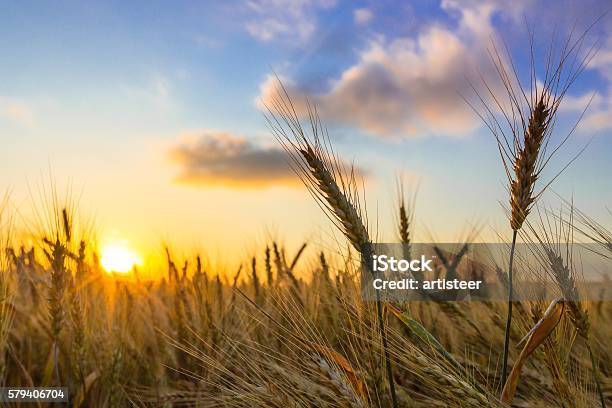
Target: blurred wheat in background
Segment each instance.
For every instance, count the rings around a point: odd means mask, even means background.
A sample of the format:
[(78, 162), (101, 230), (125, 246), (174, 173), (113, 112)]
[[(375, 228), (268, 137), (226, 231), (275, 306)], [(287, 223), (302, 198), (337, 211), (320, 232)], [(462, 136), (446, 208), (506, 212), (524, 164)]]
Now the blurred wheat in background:
[[(54, 228), (32, 247), (7, 240), (8, 222), (4, 211), (0, 311), (2, 384), (14, 386), (69, 385), (74, 406), (382, 406), (392, 405), (384, 359), (391, 358), (398, 406), (502, 406), (500, 364), (504, 342), (505, 304), (497, 302), (473, 302), (461, 303), (426, 301), (386, 306), (386, 343), (381, 342), (376, 304), (361, 301), (358, 262), (304, 246), (293, 250), (273, 241), (249, 258), (238, 271), (214, 270), (200, 256), (178, 260), (168, 251), (163, 280), (141, 281), (136, 269), (130, 277), (110, 274), (101, 269), (97, 254), (75, 230), (67, 209), (58, 209)], [(525, 350), (510, 348), (510, 362), (521, 366), (510, 374), (512, 393), (505, 390), (505, 400), (521, 406), (595, 406), (599, 399), (593, 378), (591, 358), (598, 373), (603, 401), (612, 399), (610, 366), (611, 304), (603, 301), (578, 302), (561, 300), (549, 307), (543, 302), (515, 302), (517, 313), (509, 334), (516, 344), (533, 327)], [(580, 290), (573, 266), (560, 249), (542, 238), (542, 267), (558, 280), (561, 293)], [(604, 237), (610, 232), (582, 213), (576, 229)], [(601, 239), (602, 256), (609, 256), (610, 240)], [(407, 235), (405, 222), (399, 222), (398, 233)], [(568, 237), (553, 235), (554, 243)], [(575, 227), (562, 221), (565, 229)], [(459, 268), (458, 275), (469, 273)]]

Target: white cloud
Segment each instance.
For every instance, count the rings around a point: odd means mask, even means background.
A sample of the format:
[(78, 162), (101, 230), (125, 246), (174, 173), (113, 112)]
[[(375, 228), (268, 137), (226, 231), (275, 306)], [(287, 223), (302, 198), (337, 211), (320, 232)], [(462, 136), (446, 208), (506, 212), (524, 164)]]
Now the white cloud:
[(172, 111), (178, 108), (178, 101), (174, 92), (174, 85), (173, 81), (181, 77), (187, 77), (187, 72), (178, 70), (173, 76), (169, 76), (158, 73), (153, 73), (149, 78), (145, 79), (138, 83), (133, 83), (123, 86), (123, 91), (128, 98), (144, 103), (162, 111)]
[[(469, 133), (482, 124), (460, 95), (472, 94), (467, 78), (476, 68), (486, 76), (495, 74), (486, 67), (490, 65), (487, 50), (492, 33), (491, 18), (496, 9), (495, 3), (472, 3), (445, 1), (443, 5), (444, 9), (458, 15), (458, 25), (452, 29), (438, 24), (430, 25), (414, 37), (399, 38), (388, 40), (381, 36), (373, 39), (360, 53), (357, 62), (331, 81), (328, 89), (322, 93), (305, 93), (317, 106), (322, 117), (328, 121), (355, 127), (374, 135), (386, 137), (432, 135), (460, 136)], [(265, 101), (274, 91), (274, 80), (269, 76), (261, 87), (260, 97)], [(293, 95), (302, 93), (299, 86), (288, 81)]]
[(584, 133), (590, 133), (603, 131), (612, 129), (612, 91), (609, 84), (605, 95), (599, 92), (592, 92), (577, 96), (565, 96), (561, 105), (560, 110), (582, 113), (586, 109), (584, 116), (579, 124), (578, 129)]
[(588, 93), (578, 96), (568, 95), (564, 96), (563, 100), (558, 109), (563, 112), (579, 112), (584, 110), (588, 106), (589, 108), (596, 107), (601, 105), (603, 101), (603, 97), (600, 93), (592, 92), (593, 93)]
[(265, 42), (276, 40), (304, 43), (313, 35), (317, 27), (317, 11), (335, 6), (336, 0), (251, 0), (246, 3), (250, 17), (245, 26), (248, 33), (260, 41)]
[(612, 98), (608, 98), (607, 101), (606, 106), (600, 109), (591, 111), (584, 119), (579, 128), (583, 131), (592, 132), (598, 132), (612, 129), (612, 124), (610, 119), (612, 116)]
[(198, 45), (205, 48), (218, 48), (222, 46), (222, 42), (219, 39), (204, 35), (197, 35), (193, 37), (193, 41)]
[[(317, 105), (320, 116), (328, 122), (351, 126), (376, 136), (387, 137), (410, 137), (432, 135), (459, 136), (466, 135), (481, 126), (481, 121), (460, 97), (473, 95), (468, 78), (477, 85), (481, 80), (472, 75), (479, 71), (492, 87), (499, 85), (498, 75), (493, 71), (487, 51), (495, 34), (492, 22), (493, 16), (500, 16), (524, 28), (524, 12), (533, 6), (531, 0), (516, 1), (510, 6), (502, 0), (442, 0), (440, 7), (457, 21), (454, 25), (429, 24), (413, 37), (387, 38), (380, 35), (375, 37), (359, 52), (357, 61), (330, 80), (327, 88), (321, 92), (311, 92), (285, 76), (282, 80), (289, 90), (299, 111), (305, 110), (299, 96), (306, 96)], [(578, 129), (584, 132), (612, 130), (612, 39), (608, 39), (590, 63), (589, 68), (600, 73), (605, 83), (603, 87), (578, 96), (566, 95), (560, 110), (567, 112), (582, 112), (592, 97), (592, 101)], [(260, 99), (265, 102), (275, 91), (276, 79), (269, 75), (260, 86)], [(353, 14), (355, 22), (368, 20), (366, 9), (356, 9)], [(359, 10), (365, 10), (360, 17)]]
[(592, 133), (604, 131), (612, 129), (612, 40), (608, 39), (590, 62), (588, 69), (598, 71), (605, 81), (605, 85), (600, 89), (596, 91), (590, 91), (578, 96), (569, 95), (564, 98), (560, 108), (566, 111), (581, 112), (587, 109), (578, 128), (581, 132)]
[(358, 8), (353, 11), (353, 14), (354, 22), (359, 25), (365, 25), (367, 24), (373, 19), (374, 15), (372, 11), (366, 8)]
[(170, 81), (166, 77), (159, 75), (155, 75), (152, 80), (152, 86), (153, 92), (161, 98), (164, 99), (169, 97), (171, 88)]
[(607, 45), (601, 49), (599, 51), (594, 57), (588, 67), (599, 70), (609, 81), (612, 81), (612, 40), (609, 40)]

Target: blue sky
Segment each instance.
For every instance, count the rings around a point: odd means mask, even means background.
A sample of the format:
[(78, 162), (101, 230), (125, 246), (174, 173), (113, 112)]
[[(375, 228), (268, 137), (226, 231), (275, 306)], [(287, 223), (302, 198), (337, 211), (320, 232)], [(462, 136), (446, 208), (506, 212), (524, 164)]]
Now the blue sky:
[[(457, 238), (469, 223), (503, 229), (504, 176), (493, 139), (459, 96), (468, 92), (468, 80), (478, 69), (486, 73), (487, 51), (492, 37), (506, 41), (520, 73), (528, 73), (526, 20), (537, 31), (536, 54), (541, 56), (555, 29), (562, 38), (574, 24), (578, 33), (606, 11), (606, 1), (560, 2), (554, 7), (531, 1), (504, 2), (484, 1), (346, 2), (330, 0), (256, 0), (241, 2), (3, 2), (0, 18), (0, 137), (2, 141), (0, 188), (10, 189), (16, 208), (27, 214), (30, 190), (50, 171), (60, 186), (73, 185), (80, 191), (83, 212), (97, 219), (103, 236), (120, 236), (145, 249), (165, 238), (185, 247), (247, 248), (271, 231), (296, 242), (304, 237), (324, 242), (332, 229), (284, 165), (284, 158), (268, 131), (257, 101), (264, 100), (274, 85), (271, 74), (278, 73), (297, 99), (307, 96), (317, 104), (340, 154), (368, 172), (367, 187), (372, 220), (377, 218), (381, 234), (391, 239), (394, 178), (403, 171), (409, 184), (419, 184), (417, 235), (445, 240)], [(565, 196), (574, 194), (576, 203), (599, 219), (612, 200), (610, 188), (612, 112), (612, 19), (606, 15), (587, 36), (587, 45), (599, 40), (600, 50), (591, 65), (573, 86), (562, 108), (557, 130), (561, 137), (592, 95), (594, 99), (579, 129), (550, 167), (549, 177), (591, 139), (586, 152), (554, 183), (554, 190)]]

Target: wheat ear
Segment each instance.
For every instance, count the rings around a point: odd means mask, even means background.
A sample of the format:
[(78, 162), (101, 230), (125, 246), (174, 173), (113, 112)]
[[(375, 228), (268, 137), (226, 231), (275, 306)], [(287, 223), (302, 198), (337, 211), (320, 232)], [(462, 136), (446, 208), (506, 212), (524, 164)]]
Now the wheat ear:
[(589, 353), (593, 375), (602, 408), (606, 406), (598, 369), (590, 342), (590, 334), (591, 330), (588, 312), (580, 301), (580, 295), (576, 281), (576, 275), (573, 264), (572, 252), (570, 247), (573, 243), (574, 228), (573, 223), (573, 207), (571, 207), (566, 221), (562, 213), (556, 216), (558, 222), (551, 220), (547, 212), (538, 211), (539, 219), (539, 232), (529, 221), (527, 225), (539, 244), (536, 254), (540, 262), (550, 273), (556, 282), (565, 301), (570, 319), (579, 334), (584, 340)]
[[(362, 216), (355, 180), (354, 170), (347, 171), (333, 152), (326, 132), (314, 107), (307, 103), (308, 116), (310, 128), (310, 136), (303, 130), (299, 117), (287, 92), (279, 80), (279, 92), (273, 97), (266, 116), (271, 131), (292, 158), (295, 169), (313, 196), (331, 220), (344, 234), (363, 259), (369, 259), (372, 249), (370, 238)], [(394, 408), (398, 407), (391, 360), (389, 355), (386, 332), (380, 296), (380, 292), (376, 290), (377, 302), (377, 312), (391, 397)]]
[[(546, 59), (545, 76), (542, 85), (538, 84), (534, 59), (534, 33), (530, 32), (531, 65), (530, 86), (526, 90), (522, 85), (515, 67), (507, 48), (503, 57), (494, 42), (490, 51), (491, 59), (504, 91), (502, 95), (497, 95), (493, 87), (483, 80), (488, 95), (487, 102), (473, 86), (473, 88), (483, 108), (475, 110), (496, 139), (500, 155), (509, 183), (510, 225), (513, 232), (508, 271), (508, 310), (505, 334), (501, 383), (506, 381), (512, 312), (513, 288), (513, 263), (517, 234), (523, 225), (532, 207), (543, 192), (559, 174), (541, 188), (539, 192), (535, 192), (536, 183), (541, 173), (551, 159), (570, 137), (578, 123), (574, 127), (554, 148), (548, 149), (551, 135), (559, 106), (569, 88), (586, 67), (596, 52), (595, 44), (583, 54), (584, 38), (592, 26), (576, 39), (569, 35), (558, 51), (555, 39), (552, 40)], [(561, 171), (567, 167), (582, 152), (579, 152)]]

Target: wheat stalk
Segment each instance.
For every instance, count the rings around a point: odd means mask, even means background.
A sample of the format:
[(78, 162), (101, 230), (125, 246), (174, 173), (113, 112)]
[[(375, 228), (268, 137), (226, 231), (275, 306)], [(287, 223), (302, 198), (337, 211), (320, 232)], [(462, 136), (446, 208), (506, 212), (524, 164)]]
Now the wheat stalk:
[(588, 312), (580, 300), (580, 295), (576, 281), (576, 273), (574, 269), (571, 247), (573, 240), (574, 229), (573, 224), (573, 207), (571, 207), (566, 221), (562, 211), (557, 217), (557, 222), (551, 220), (547, 212), (538, 211), (539, 219), (539, 229), (528, 222), (529, 229), (539, 244), (536, 250), (536, 254), (539, 260), (556, 282), (565, 301), (570, 319), (579, 334), (584, 340), (589, 353), (594, 379), (602, 408), (606, 408), (599, 372), (590, 342), (591, 325)]
[[(333, 152), (327, 134), (314, 107), (307, 103), (310, 131), (310, 138), (303, 128), (298, 115), (285, 88), (279, 80), (280, 91), (272, 98), (266, 119), (272, 132), (292, 158), (297, 172), (315, 199), (331, 220), (344, 234), (363, 259), (369, 259), (372, 250), (370, 238), (362, 216), (359, 197), (356, 187), (354, 169), (347, 172)], [(377, 312), (391, 397), (394, 408), (398, 407), (391, 360), (389, 354), (380, 294), (377, 290)]]
[(265, 267), (268, 287), (272, 287), (274, 283), (274, 278), (272, 269), (270, 253), (270, 249), (269, 246), (266, 246), (265, 253)]
[[(555, 387), (559, 393), (558, 397), (560, 402), (564, 401), (568, 402), (571, 406), (576, 406), (575, 397), (568, 382), (566, 367), (560, 357), (558, 351), (560, 347), (559, 340), (553, 335), (547, 338), (543, 345), (545, 362), (551, 375)], [(537, 302), (532, 307), (531, 313), (533, 322), (536, 323), (540, 321), (544, 314), (544, 304), (541, 302)]]
[(502, 372), (501, 381), (505, 383), (508, 364), (508, 356), (512, 318), (513, 284), (513, 264), (517, 234), (537, 200), (552, 182), (581, 152), (577, 155), (554, 177), (536, 193), (536, 185), (542, 172), (552, 158), (571, 136), (582, 116), (578, 120), (574, 127), (552, 150), (548, 149), (559, 107), (567, 91), (593, 58), (596, 50), (595, 45), (582, 54), (584, 38), (592, 26), (576, 39), (569, 35), (558, 51), (553, 38), (546, 60), (544, 83), (539, 85), (536, 76), (536, 65), (534, 57), (534, 34), (530, 32), (531, 65), (530, 84), (527, 89), (522, 84), (507, 48), (505, 54), (500, 51), (493, 41), (489, 53), (503, 90), (502, 95), (498, 95), (494, 88), (483, 79), (488, 101), (472, 86), (483, 108), (477, 109), (468, 101), (496, 139), (500, 156), (508, 181), (510, 213), (509, 222), (513, 232), (508, 271), (508, 309), (504, 345)]
[(421, 368), (420, 374), (436, 384), (436, 389), (440, 392), (448, 392), (447, 398), (462, 402), (460, 406), (475, 407), (500, 406), (496, 402), (492, 401), (484, 394), (479, 391), (475, 386), (449, 370), (443, 369), (441, 365), (436, 361), (429, 358), (417, 351), (411, 356)]
[[(14, 292), (10, 281), (8, 272), (11, 253), (9, 249), (12, 226), (12, 220), (7, 219), (8, 195), (5, 195), (0, 202), (0, 385), (5, 385), (6, 366), (6, 353), (8, 346), (8, 336), (13, 323), (14, 313), (11, 303)], [(14, 253), (12, 250), (13, 258), (15, 260)]]
[(257, 271), (256, 257), (254, 255), (252, 258), (251, 269), (252, 281), (254, 296), (256, 303), (260, 304), (260, 285), (258, 276)]

